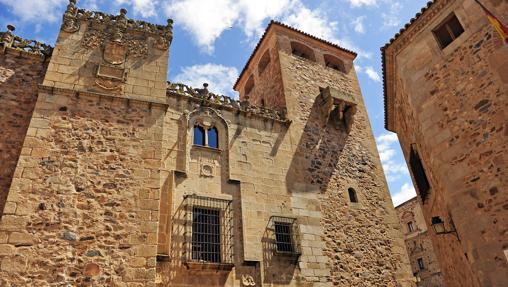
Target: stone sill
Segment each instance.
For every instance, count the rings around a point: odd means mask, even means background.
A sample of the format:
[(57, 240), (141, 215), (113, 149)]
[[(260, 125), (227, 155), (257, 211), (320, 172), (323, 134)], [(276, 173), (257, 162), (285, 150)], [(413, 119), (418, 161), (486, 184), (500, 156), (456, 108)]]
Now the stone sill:
[(216, 153), (222, 153), (222, 150), (217, 148), (214, 148), (206, 146), (199, 145), (193, 144), (192, 147), (194, 149), (199, 149), (208, 151)]
[(200, 262), (195, 262), (191, 261), (185, 263), (188, 269), (197, 270), (204, 270), (225, 271), (230, 271), (233, 269), (234, 265), (233, 263), (220, 263)]

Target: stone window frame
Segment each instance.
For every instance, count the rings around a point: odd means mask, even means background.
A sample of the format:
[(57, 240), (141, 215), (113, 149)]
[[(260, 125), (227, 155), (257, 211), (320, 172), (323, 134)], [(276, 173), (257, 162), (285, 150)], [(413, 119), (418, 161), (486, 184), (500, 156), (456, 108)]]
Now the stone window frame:
[(290, 43), (291, 49), (291, 53), (292, 55), (304, 60), (312, 62), (317, 62), (316, 58), (316, 54), (313, 48), (309, 47), (309, 46), (298, 41), (291, 41)]
[(408, 233), (411, 233), (415, 231), (415, 227), (414, 226), (413, 221), (409, 221), (408, 223), (407, 221)]
[(333, 55), (329, 54), (323, 54), (323, 58), (325, 65), (326, 68), (332, 69), (339, 72), (346, 74), (347, 73), (346, 68), (345, 62), (339, 58)]
[[(272, 215), (269, 220), (268, 227), (271, 232), (272, 249), (275, 255), (283, 256), (296, 257), (301, 256), (300, 235), (299, 224), (297, 218), (293, 217), (276, 215)], [(277, 235), (276, 226), (277, 224), (289, 226), (290, 230), (291, 250), (279, 250), (279, 244), (286, 244), (286, 242), (281, 242)], [(284, 234), (279, 233), (280, 236)]]
[[(192, 269), (202, 269), (205, 265), (212, 269), (217, 268), (221, 270), (226, 269), (232, 269), (234, 265), (234, 211), (232, 199), (219, 198), (196, 194), (186, 194), (183, 199), (184, 217), (184, 227), (185, 231), (183, 241), (183, 259), (185, 264)], [(196, 208), (200, 209), (219, 210), (219, 228), (220, 248), (218, 261), (208, 261), (194, 258), (196, 254), (194, 249), (195, 239), (193, 235), (195, 223), (194, 220), (194, 212)]]
[(266, 69), (269, 66), (271, 62), (271, 54), (269, 49), (267, 49), (263, 54), (260, 59), (258, 63), (258, 76), (260, 76)]
[[(220, 144), (219, 145), (219, 140), (220, 134), (216, 126), (212, 125), (208, 126), (209, 125), (206, 126), (202, 124), (195, 124), (193, 128), (193, 132), (196, 128), (200, 128), (203, 130), (204, 144), (202, 145), (196, 142), (195, 135), (195, 131), (193, 134), (193, 141), (192, 141), (194, 146), (206, 147), (208, 148), (215, 149), (219, 150)], [(216, 146), (211, 146), (209, 142), (209, 134), (210, 130), (216, 130), (217, 144)]]
[(347, 188), (348, 196), (350, 203), (354, 203), (355, 204), (359, 203), (358, 193), (355, 188), (351, 187)]
[(409, 158), (409, 169), (414, 179), (415, 185), (419, 195), (422, 201), (422, 204), (424, 204), (428, 198), (432, 188), (422, 160), (421, 159), (415, 143), (410, 145)]
[(417, 263), (419, 270), (425, 270), (425, 265), (423, 259), (424, 258), (418, 258), (417, 261)]
[[(465, 31), (466, 31), (464, 26), (460, 20), (454, 12), (451, 12), (448, 16), (432, 29), (432, 33), (439, 46), (441, 50), (443, 50), (450, 46), (453, 42), (463, 35), (464, 35)], [(450, 42), (446, 44), (443, 43), (442, 40), (437, 33), (438, 29), (439, 30), (443, 28), (445, 28), (448, 33), (448, 34), (451, 38)], [(454, 20), (455, 20), (457, 21), (462, 31), (460, 31), (458, 35), (455, 35), (455, 33), (450, 26), (450, 22)]]

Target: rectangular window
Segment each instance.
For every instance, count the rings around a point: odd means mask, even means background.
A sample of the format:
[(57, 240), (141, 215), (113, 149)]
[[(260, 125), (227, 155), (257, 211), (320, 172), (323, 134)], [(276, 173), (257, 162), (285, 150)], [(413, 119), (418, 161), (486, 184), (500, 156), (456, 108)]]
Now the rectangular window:
[(441, 47), (443, 49), (446, 47), (464, 32), (464, 28), (463, 28), (455, 14), (451, 14), (443, 23), (436, 28), (433, 32)]
[(418, 258), (417, 261), (418, 265), (420, 270), (424, 270), (425, 269), (424, 262), (422, 258)]
[(407, 224), (408, 228), (408, 232), (413, 232), (414, 230), (413, 222), (408, 222)]
[(221, 250), (220, 229), (220, 211), (215, 209), (211, 209), (196, 207), (194, 207), (192, 213), (193, 213), (192, 232), (192, 259), (197, 261), (208, 262), (215, 262), (217, 263), (221, 261)]
[(412, 144), (410, 152), (410, 167), (418, 189), (422, 202), (426, 202), (425, 201), (428, 195), (430, 189), (430, 185), (423, 166), (420, 157)]
[(232, 201), (230, 200), (206, 197), (192, 194), (184, 196), (184, 209), (185, 213), (184, 230), (184, 260), (189, 267), (194, 267), (199, 268), (198, 265), (204, 263), (211, 263), (223, 265), (233, 265), (233, 216)]
[(280, 254), (295, 255), (299, 255), (298, 236), (298, 226), (295, 218), (289, 218), (276, 216), (272, 216), (270, 220), (273, 229), (274, 249), (276, 253)]
[(280, 252), (293, 252), (294, 249), (293, 246), (291, 234), (291, 223), (281, 222), (275, 222), (274, 224), (276, 241), (277, 251)]

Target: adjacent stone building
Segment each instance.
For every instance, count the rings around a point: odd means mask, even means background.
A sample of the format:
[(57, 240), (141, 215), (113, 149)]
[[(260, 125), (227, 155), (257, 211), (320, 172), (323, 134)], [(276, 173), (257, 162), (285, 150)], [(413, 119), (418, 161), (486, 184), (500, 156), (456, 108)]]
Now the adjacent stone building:
[(396, 209), (404, 236), (407, 250), (410, 260), (412, 271), (416, 279), (417, 287), (445, 287), (440, 269), (429, 234), (429, 231), (425, 221), (421, 207), (416, 197), (415, 197), (397, 206)]
[[(447, 286), (508, 286), (508, 184), (508, 47), (490, 23), (480, 5), (475, 0), (437, 0), (431, 2), (382, 49), (384, 73), (386, 128), (397, 133), (403, 151), (414, 181), (418, 196), (445, 282)], [(504, 24), (508, 24), (508, 1), (482, 0), (483, 5)]]
[(123, 8), (118, 16), (78, 9), (71, 0), (63, 17), (63, 23), (54, 48), (13, 36), (13, 27), (1, 34), (0, 85), (2, 174), (1, 190), (3, 207), (0, 225), (0, 286), (363, 286), (415, 286), (396, 215), (390, 199), (353, 65), (355, 53), (277, 22), (270, 24), (235, 85), (240, 94), (240, 101), (209, 92), (207, 83), (201, 89), (167, 81), (169, 46), (172, 40), (172, 20), (161, 26), (130, 19)]

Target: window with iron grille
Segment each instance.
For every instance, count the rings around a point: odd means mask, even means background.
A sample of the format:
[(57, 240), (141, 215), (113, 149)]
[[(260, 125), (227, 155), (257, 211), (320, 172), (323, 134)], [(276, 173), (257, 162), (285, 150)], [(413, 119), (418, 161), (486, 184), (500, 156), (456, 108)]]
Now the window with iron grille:
[(299, 232), (297, 222), (295, 218), (282, 217), (278, 216), (272, 216), (270, 220), (273, 231), (274, 249), (275, 253), (279, 254), (298, 255), (300, 254), (299, 243)]
[(410, 156), (410, 167), (423, 203), (425, 201), (428, 195), (430, 189), (430, 185), (420, 158), (414, 146), (415, 145), (411, 145)]
[(233, 223), (232, 204), (230, 200), (220, 199), (194, 195), (189, 195), (184, 198), (186, 217), (185, 228), (184, 257), (186, 262), (203, 263), (210, 263), (233, 264)]

